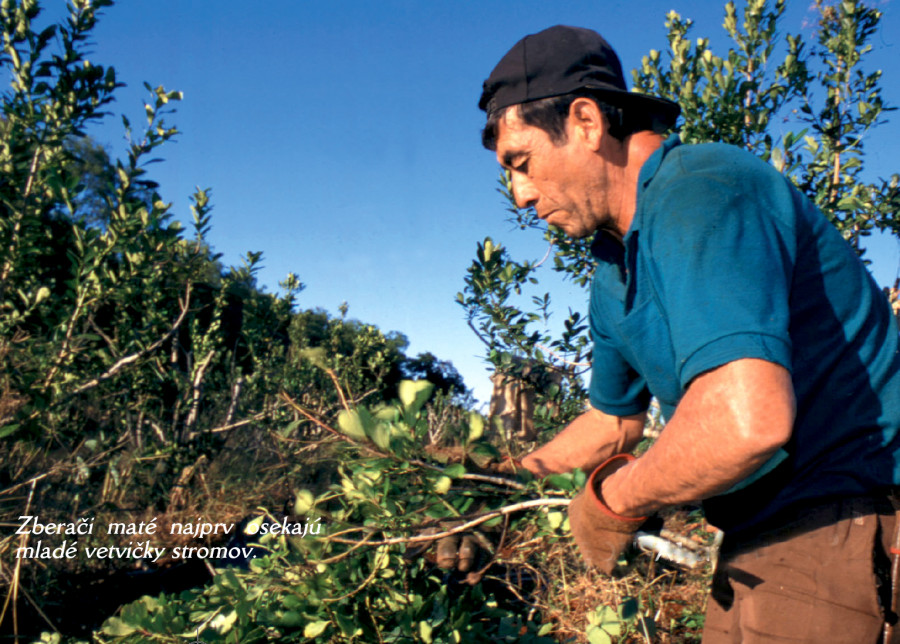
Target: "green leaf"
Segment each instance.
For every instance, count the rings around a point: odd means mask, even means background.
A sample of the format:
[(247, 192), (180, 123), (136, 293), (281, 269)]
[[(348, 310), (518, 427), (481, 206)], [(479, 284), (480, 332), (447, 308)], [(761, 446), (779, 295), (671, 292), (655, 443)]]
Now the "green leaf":
[(125, 622), (120, 618), (116, 617), (110, 617), (99, 630), (103, 633), (107, 635), (120, 637), (129, 635), (135, 632), (137, 628)]
[(386, 451), (390, 449), (390, 430), (388, 426), (382, 423), (376, 426), (370, 432), (373, 442), (381, 449)]
[(587, 631), (586, 635), (590, 644), (612, 644), (612, 637), (604, 630), (596, 626), (592, 626)]
[(296, 420), (289, 423), (283, 428), (278, 432), (281, 437), (286, 438), (293, 434), (296, 429), (302, 424), (303, 420)]
[(433, 640), (432, 637), (432, 626), (428, 622), (424, 621), (419, 621), (419, 632), (420, 636), (425, 643), (426, 644), (431, 644)]
[(630, 598), (625, 598), (619, 606), (618, 610), (618, 614), (621, 619), (627, 621), (633, 620), (638, 614), (639, 610), (639, 606), (638, 602), (635, 598), (629, 597)]
[(607, 633), (617, 637), (621, 635), (622, 627), (622, 622), (616, 610), (608, 606), (601, 606), (595, 611), (596, 621), (595, 623)]
[(405, 380), (399, 384), (398, 391), (401, 403), (406, 411), (410, 414), (415, 415), (430, 397), (434, 388), (433, 384), (426, 380), (419, 380), (415, 381)]
[(480, 439), (484, 433), (484, 420), (482, 416), (476, 412), (470, 412), (469, 417), (469, 431), (467, 441), (470, 443)]
[(368, 439), (361, 419), (359, 415), (356, 411), (351, 411), (343, 410), (338, 417), (338, 427), (343, 433), (357, 440), (364, 441)]
[(308, 623), (304, 628), (304, 637), (311, 638), (317, 637), (323, 633), (331, 623), (330, 621), (323, 621), (321, 620)]
[(4, 438), (16, 432), (19, 428), (21, 424), (11, 424), (0, 427), (0, 439)]
[(210, 622), (210, 627), (220, 634), (227, 634), (233, 627), (238, 618), (237, 611), (233, 610), (227, 615), (219, 615)]
[(293, 510), (294, 514), (300, 515), (305, 514), (313, 507), (315, 500), (313, 493), (308, 490), (300, 490), (296, 493)]
[(443, 495), (447, 493), (450, 489), (452, 485), (452, 481), (450, 477), (446, 476), (441, 476), (437, 481), (434, 486), (435, 491), (439, 494)]
[(35, 296), (34, 302), (35, 306), (52, 295), (51, 294), (50, 289), (45, 286), (41, 286), (38, 290)]
[(483, 245), (483, 254), (485, 262), (489, 261), (495, 249), (494, 245), (491, 238), (485, 238)]
[(260, 528), (266, 516), (260, 515), (247, 523), (244, 528), (244, 534), (249, 535), (254, 535), (258, 533)]
[(373, 415), (377, 420), (381, 420), (391, 422), (395, 422), (399, 417), (397, 408), (393, 406), (386, 406), (378, 408)]
[(363, 632), (361, 628), (360, 629), (352, 618), (340, 612), (334, 613), (335, 620), (340, 628), (343, 635), (348, 638)]
[(574, 490), (574, 488), (571, 475), (566, 474), (553, 474), (546, 477), (545, 481), (554, 487), (563, 490)]
[(365, 432), (369, 437), (374, 439), (373, 432), (376, 426), (376, 420), (367, 408), (360, 406), (355, 411), (358, 415), (362, 426)]
[(469, 456), (480, 463), (481, 460), (487, 460), (499, 458), (500, 454), (498, 450), (488, 443), (484, 442), (473, 445), (469, 451)]
[(488, 520), (481, 525), (486, 528), (493, 528), (498, 526), (502, 523), (504, 519), (501, 515)]
[(312, 347), (310, 348), (306, 348), (299, 352), (300, 357), (310, 362), (315, 366), (322, 369), (328, 368), (327, 359), (327, 353), (323, 347)]
[(647, 616), (641, 616), (638, 622), (638, 628), (651, 640), (655, 637), (656, 631), (656, 624), (654, 620)]
[(444, 468), (443, 473), (447, 476), (454, 479), (462, 477), (466, 473), (466, 469), (464, 465), (460, 463), (456, 463)]
[(555, 530), (559, 528), (562, 524), (566, 516), (565, 513), (556, 511), (554, 512), (548, 512), (547, 519), (549, 524), (551, 528)]
[(587, 476), (584, 471), (580, 469), (577, 469), (572, 472), (572, 482), (575, 490), (579, 490), (585, 486), (587, 480)]

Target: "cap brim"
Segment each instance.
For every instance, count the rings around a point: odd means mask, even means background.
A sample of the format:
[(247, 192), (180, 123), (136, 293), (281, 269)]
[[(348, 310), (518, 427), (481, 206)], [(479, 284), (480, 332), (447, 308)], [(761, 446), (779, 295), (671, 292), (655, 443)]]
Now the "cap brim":
[(610, 104), (625, 108), (625, 107), (638, 109), (647, 114), (653, 116), (668, 129), (674, 127), (681, 110), (678, 104), (669, 100), (636, 92), (611, 88), (607, 86), (597, 86), (585, 85), (583, 89), (589, 89), (598, 96), (608, 97)]

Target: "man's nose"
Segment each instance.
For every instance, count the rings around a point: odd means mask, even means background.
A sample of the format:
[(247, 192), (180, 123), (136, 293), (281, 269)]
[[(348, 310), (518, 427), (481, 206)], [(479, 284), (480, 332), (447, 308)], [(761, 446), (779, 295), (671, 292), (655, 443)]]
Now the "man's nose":
[(513, 172), (511, 179), (511, 186), (514, 199), (517, 207), (521, 209), (527, 208), (535, 206), (538, 199), (538, 194), (533, 184), (526, 175), (519, 173)]

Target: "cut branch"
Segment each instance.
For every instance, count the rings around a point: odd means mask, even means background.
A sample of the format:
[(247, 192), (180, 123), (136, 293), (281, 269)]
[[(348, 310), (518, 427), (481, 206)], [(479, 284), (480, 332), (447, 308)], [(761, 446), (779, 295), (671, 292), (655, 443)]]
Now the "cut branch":
[[(375, 546), (430, 542), (468, 530), (494, 518), (537, 507), (550, 506), (568, 506), (571, 499), (549, 499), (545, 498), (525, 501), (509, 505), (490, 512), (485, 513), (448, 530), (431, 534), (422, 534), (410, 537), (398, 537), (375, 541), (364, 540), (365, 545)], [(323, 539), (339, 543), (354, 544), (363, 543), (357, 540), (334, 537), (327, 537)], [(371, 528), (361, 527), (346, 531), (371, 532)]]

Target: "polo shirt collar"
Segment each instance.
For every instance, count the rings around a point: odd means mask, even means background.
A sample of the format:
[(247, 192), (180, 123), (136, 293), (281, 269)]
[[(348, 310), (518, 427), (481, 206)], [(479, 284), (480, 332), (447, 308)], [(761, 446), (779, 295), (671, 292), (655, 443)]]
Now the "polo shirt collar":
[[(673, 149), (681, 144), (680, 138), (676, 133), (669, 137), (650, 155), (641, 168), (638, 179), (638, 187), (637, 202), (639, 205), (641, 195), (654, 178), (667, 154)], [(596, 232), (591, 245), (591, 252), (596, 259), (610, 263), (621, 264), (623, 258), (622, 247), (623, 243), (615, 239), (605, 231), (601, 229)], [(634, 231), (639, 229), (640, 219), (640, 208), (638, 208), (623, 241), (627, 241)]]
[(673, 134), (664, 141), (661, 146), (650, 155), (641, 168), (638, 181), (638, 197), (640, 197), (641, 192), (646, 188), (655, 176), (660, 167), (665, 156), (673, 149), (681, 144), (680, 138), (677, 134)]

